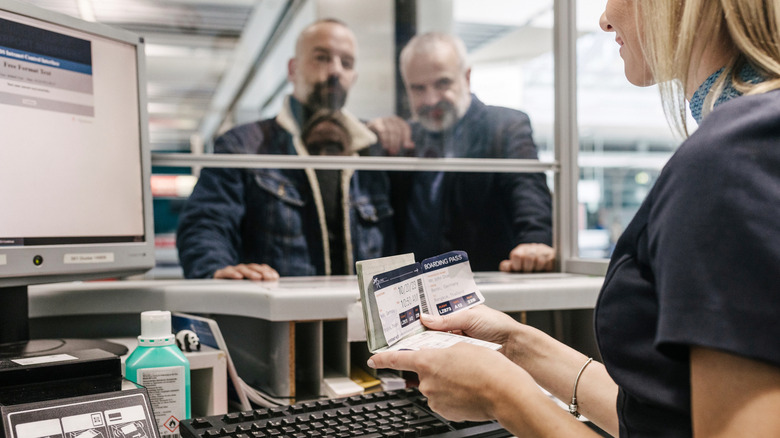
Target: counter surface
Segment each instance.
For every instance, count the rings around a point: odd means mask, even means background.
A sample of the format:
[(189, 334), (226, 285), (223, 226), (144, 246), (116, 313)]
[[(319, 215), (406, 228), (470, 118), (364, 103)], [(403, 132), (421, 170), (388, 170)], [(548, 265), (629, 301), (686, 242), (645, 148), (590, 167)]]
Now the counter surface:
[[(360, 299), (356, 276), (332, 276), (328, 277), (288, 277), (272, 282), (258, 282), (227, 280), (148, 280), (81, 282), (29, 286), (30, 313), (31, 318), (52, 316), (118, 313), (137, 313), (152, 309), (161, 309), (195, 313), (212, 313), (260, 318), (270, 321), (297, 321), (339, 319), (347, 318), (348, 309)], [(490, 307), (503, 311), (548, 310), (593, 308), (604, 278), (560, 273), (530, 274), (513, 274), (497, 272), (475, 272), (475, 280)]]

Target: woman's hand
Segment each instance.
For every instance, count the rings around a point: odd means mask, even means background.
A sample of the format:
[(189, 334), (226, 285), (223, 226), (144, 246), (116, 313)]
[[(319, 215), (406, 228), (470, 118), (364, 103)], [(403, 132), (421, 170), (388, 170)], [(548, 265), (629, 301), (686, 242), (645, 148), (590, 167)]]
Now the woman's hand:
[(522, 325), (506, 314), (483, 305), (479, 305), (472, 308), (440, 317), (429, 315), (423, 315), (422, 320), (423, 324), (432, 330), (447, 331), (495, 343), (502, 345), (501, 352), (510, 357), (511, 352), (515, 350), (513, 343), (513, 334), (522, 329)]
[(517, 386), (519, 382), (541, 395), (541, 391), (530, 376), (499, 353), (484, 347), (463, 343), (459, 343), (444, 349), (429, 349), (417, 351), (395, 351), (379, 353), (369, 358), (368, 365), (373, 368), (390, 368), (416, 372), (420, 380), (419, 389), (425, 395), (432, 410), (453, 421), (483, 421), (497, 418), (496, 405), (502, 403), (502, 388), (511, 381), (512, 391), (523, 392)]
[[(432, 329), (456, 333), (500, 344), (502, 349), (497, 351), (467, 343), (459, 343), (449, 348), (414, 351), (396, 351), (379, 353), (369, 358), (368, 365), (373, 368), (390, 368), (416, 372), (420, 380), (419, 389), (429, 400), (430, 407), (443, 416), (454, 421), (498, 419), (505, 428), (519, 436), (594, 436), (582, 424), (554, 403), (539, 388), (539, 384), (563, 400), (571, 396), (571, 385), (585, 360), (585, 356), (534, 328), (522, 324), (503, 313), (481, 305), (442, 317), (422, 316), (423, 324)], [(580, 411), (603, 428), (616, 434), (618, 430), (617, 413), (615, 409), (617, 387), (601, 364), (595, 363), (589, 366), (578, 388)]]

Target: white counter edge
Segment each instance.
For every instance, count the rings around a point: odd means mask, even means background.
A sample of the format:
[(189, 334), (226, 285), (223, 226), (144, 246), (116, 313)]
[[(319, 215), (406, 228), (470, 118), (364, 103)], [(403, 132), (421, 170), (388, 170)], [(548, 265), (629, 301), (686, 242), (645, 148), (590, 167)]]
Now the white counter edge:
[[(75, 315), (137, 313), (147, 310), (166, 310), (196, 313), (224, 314), (259, 318), (271, 321), (292, 321), (344, 319), (350, 306), (358, 301), (359, 295), (356, 278), (352, 277), (299, 277), (269, 283), (221, 280), (150, 280), (62, 283), (29, 287), (30, 318)], [(475, 277), (488, 305), (503, 311), (548, 310), (593, 308), (604, 278), (567, 274), (531, 274), (477, 273)]]

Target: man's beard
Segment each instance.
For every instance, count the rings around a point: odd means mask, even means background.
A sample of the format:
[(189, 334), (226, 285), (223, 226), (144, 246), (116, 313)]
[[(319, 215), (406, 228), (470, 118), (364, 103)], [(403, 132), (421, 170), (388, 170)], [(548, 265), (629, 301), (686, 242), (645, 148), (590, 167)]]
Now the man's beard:
[[(438, 132), (445, 131), (453, 127), (459, 118), (457, 108), (451, 102), (445, 101), (440, 101), (436, 104), (431, 106), (426, 106), (420, 107), (417, 111), (417, 119), (424, 128), (429, 131)], [(439, 116), (435, 117), (430, 113), (441, 112)]]
[(307, 100), (306, 105), (310, 110), (315, 111), (320, 109), (339, 110), (344, 106), (347, 96), (347, 91), (341, 85), (337, 77), (332, 77), (323, 82), (316, 83), (312, 91), (309, 95)]

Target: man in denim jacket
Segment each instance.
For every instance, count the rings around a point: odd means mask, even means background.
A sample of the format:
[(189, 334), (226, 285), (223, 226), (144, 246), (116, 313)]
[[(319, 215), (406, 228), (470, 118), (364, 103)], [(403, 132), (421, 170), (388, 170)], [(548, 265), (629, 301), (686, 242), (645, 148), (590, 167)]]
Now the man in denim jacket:
[[(179, 257), (186, 278), (213, 278), (273, 280), (281, 276), (352, 274), (355, 261), (389, 255), (393, 252), (392, 211), (389, 202), (389, 182), (385, 173), (369, 171), (296, 169), (233, 169), (209, 168), (203, 170), (180, 218), (177, 239)], [(219, 137), (215, 144), (215, 153), (271, 154), (278, 155), (313, 155), (325, 150), (315, 141), (305, 145), (301, 133), (316, 111), (324, 108), (338, 111), (337, 121), (331, 120), (331, 125), (338, 125), (351, 141), (345, 153), (363, 155), (376, 146), (377, 138), (363, 123), (342, 109), (357, 75), (354, 69), (356, 48), (355, 36), (345, 24), (335, 20), (321, 20), (305, 28), (297, 41), (295, 55), (288, 63), (288, 78), (293, 85), (293, 94), (288, 96), (280, 113), (274, 118), (236, 127)], [(338, 129), (332, 127), (327, 131), (339, 138)]]

